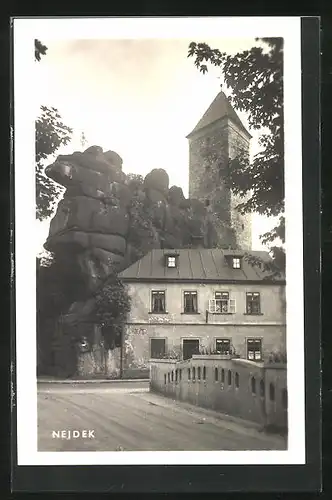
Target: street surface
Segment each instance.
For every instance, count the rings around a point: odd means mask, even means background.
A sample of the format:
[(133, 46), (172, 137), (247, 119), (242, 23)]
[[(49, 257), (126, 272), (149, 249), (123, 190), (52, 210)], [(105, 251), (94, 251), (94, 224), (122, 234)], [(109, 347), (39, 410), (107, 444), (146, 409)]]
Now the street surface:
[(267, 434), (238, 420), (232, 421), (213, 412), (150, 393), (147, 381), (127, 382), (120, 381), (106, 383), (38, 383), (38, 451), (122, 451), (233, 450), (267, 450), (286, 449), (286, 441), (280, 436)]

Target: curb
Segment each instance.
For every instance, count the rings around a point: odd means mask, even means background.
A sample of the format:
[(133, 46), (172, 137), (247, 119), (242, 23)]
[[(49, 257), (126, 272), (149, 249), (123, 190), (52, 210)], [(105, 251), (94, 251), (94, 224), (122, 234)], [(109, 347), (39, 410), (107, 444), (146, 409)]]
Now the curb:
[(49, 383), (53, 384), (70, 384), (74, 385), (79, 384), (88, 384), (111, 383), (109, 384), (116, 383), (121, 383), (119, 384), (128, 383), (135, 383), (144, 382), (148, 383), (150, 379), (147, 378), (143, 379), (62, 379), (64, 380), (56, 379), (37, 379), (37, 384)]

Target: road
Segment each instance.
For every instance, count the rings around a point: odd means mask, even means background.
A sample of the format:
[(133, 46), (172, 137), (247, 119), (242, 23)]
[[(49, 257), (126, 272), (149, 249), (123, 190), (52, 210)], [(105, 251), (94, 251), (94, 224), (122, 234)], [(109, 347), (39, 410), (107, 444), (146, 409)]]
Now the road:
[(114, 382), (110, 383), (90, 383), (78, 384), (42, 383), (38, 385), (38, 451), (120, 451), (235, 450), (259, 450), (286, 449), (285, 440), (279, 436), (266, 434), (251, 426), (245, 425), (240, 421), (231, 421), (213, 412), (150, 393), (147, 382)]

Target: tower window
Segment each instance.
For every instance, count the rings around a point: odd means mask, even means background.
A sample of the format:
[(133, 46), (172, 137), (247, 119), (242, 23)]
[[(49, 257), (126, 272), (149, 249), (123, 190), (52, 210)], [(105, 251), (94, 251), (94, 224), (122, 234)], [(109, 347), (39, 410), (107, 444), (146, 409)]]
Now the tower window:
[(233, 257), (233, 262), (232, 260), (233, 268), (236, 269), (240, 269), (241, 267), (241, 259), (239, 258)]

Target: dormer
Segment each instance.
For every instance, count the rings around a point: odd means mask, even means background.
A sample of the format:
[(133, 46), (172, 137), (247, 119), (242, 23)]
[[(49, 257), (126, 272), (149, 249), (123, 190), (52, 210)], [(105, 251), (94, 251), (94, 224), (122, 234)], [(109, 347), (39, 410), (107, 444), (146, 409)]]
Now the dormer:
[(233, 269), (240, 269), (241, 267), (241, 260), (243, 260), (239, 257), (232, 257), (232, 265)]
[(233, 269), (241, 269), (242, 267), (242, 262), (244, 255), (245, 254), (241, 251), (237, 250), (224, 250), (224, 255), (228, 265), (230, 267)]
[(165, 267), (172, 269), (177, 268), (178, 266), (178, 261), (179, 253), (178, 253), (175, 251), (168, 251), (164, 253), (165, 265)]

